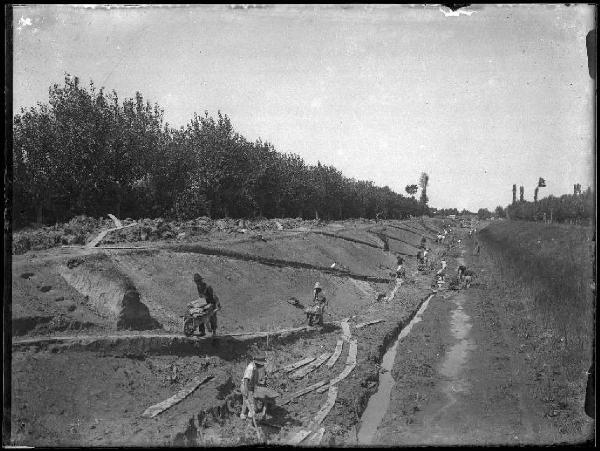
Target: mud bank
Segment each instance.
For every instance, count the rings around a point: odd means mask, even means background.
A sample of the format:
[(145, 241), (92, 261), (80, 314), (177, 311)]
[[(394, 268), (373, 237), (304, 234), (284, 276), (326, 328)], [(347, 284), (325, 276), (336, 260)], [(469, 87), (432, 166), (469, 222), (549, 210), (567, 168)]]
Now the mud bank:
[(390, 394), (395, 382), (391, 374), (399, 343), (405, 336), (409, 334), (414, 324), (421, 322), (421, 317), (429, 302), (434, 295), (433, 293), (423, 302), (419, 309), (406, 326), (402, 328), (392, 347), (387, 350), (383, 356), (381, 362), (381, 368), (377, 392), (371, 396), (365, 409), (361, 416), (360, 426), (357, 437), (358, 443), (362, 445), (373, 443), (374, 436), (383, 418), (387, 411), (390, 401)]
[(53, 353), (66, 352), (92, 352), (102, 355), (123, 356), (132, 358), (150, 355), (175, 355), (179, 356), (203, 354), (208, 355), (217, 355), (226, 360), (234, 359), (246, 354), (248, 350), (253, 344), (267, 340), (287, 344), (300, 338), (306, 338), (312, 335), (329, 332), (340, 328), (340, 323), (326, 323), (323, 328), (303, 327), (276, 332), (253, 333), (232, 335), (223, 335), (215, 337), (187, 337), (183, 335), (159, 334), (114, 335), (57, 337), (13, 340), (13, 351), (31, 351), (36, 352), (49, 351)]
[(116, 269), (107, 256), (100, 254), (84, 257), (76, 257), (68, 260), (65, 264), (58, 267), (59, 273), (73, 288), (86, 297), (91, 308), (97, 311), (100, 315), (108, 317), (114, 320), (117, 329), (151, 330), (159, 328), (160, 324), (157, 320), (151, 317), (148, 307), (140, 300), (140, 295), (130, 279)]

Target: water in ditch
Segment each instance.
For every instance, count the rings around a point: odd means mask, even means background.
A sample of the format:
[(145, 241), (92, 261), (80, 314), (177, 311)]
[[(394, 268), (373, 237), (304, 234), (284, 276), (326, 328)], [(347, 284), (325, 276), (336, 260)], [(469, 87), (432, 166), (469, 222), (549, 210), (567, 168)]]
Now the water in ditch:
[(430, 295), (423, 303), (413, 318), (406, 327), (403, 328), (393, 346), (384, 354), (382, 364), (383, 372), (380, 372), (379, 379), (379, 384), (377, 392), (370, 398), (366, 408), (361, 417), (361, 422), (358, 434), (358, 443), (366, 445), (372, 444), (379, 426), (389, 407), (391, 391), (396, 381), (392, 378), (392, 370), (399, 343), (411, 330), (414, 325), (422, 320), (422, 314), (426, 309), (430, 300), (434, 295)]

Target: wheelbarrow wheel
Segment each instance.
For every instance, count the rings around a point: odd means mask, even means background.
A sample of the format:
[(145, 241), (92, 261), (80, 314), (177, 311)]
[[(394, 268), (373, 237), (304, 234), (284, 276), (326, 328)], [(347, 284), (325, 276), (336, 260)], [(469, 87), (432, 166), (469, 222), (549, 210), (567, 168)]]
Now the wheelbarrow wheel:
[(230, 414), (239, 416), (242, 410), (242, 405), (243, 401), (241, 393), (236, 391), (226, 397), (226, 407)]

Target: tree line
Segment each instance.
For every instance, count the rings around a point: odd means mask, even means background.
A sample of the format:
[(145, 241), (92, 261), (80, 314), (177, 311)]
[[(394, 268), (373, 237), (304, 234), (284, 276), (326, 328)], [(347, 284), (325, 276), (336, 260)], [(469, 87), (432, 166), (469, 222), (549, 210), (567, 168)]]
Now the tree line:
[(533, 202), (524, 200), (515, 201), (504, 209), (505, 215), (511, 219), (537, 221), (541, 221), (566, 222), (580, 224), (590, 224), (594, 216), (595, 206), (595, 196), (590, 186), (582, 193), (580, 185), (575, 185), (574, 194), (565, 194), (559, 197), (551, 195)]
[(13, 215), (16, 226), (33, 222), (50, 223), (66, 220), (78, 214), (101, 216), (111, 212), (125, 218), (160, 217), (184, 220), (206, 215), (213, 218), (232, 217), (291, 217), (333, 219), (381, 216), (396, 219), (428, 213), (426, 189), (429, 177), (422, 173), (419, 183), (422, 190), (420, 201), (414, 197), (416, 185), (409, 185), (408, 198), (386, 187), (378, 187), (371, 182), (345, 177), (336, 167), (321, 164), (309, 165), (298, 155), (278, 152), (271, 143), (258, 140), (252, 143), (235, 131), (229, 118), (219, 112), (216, 117), (195, 114), (185, 126), (174, 128), (164, 121), (164, 109), (145, 101), (140, 93), (120, 101), (116, 92), (96, 88), (92, 81), (87, 88), (81, 85), (78, 78), (66, 75), (63, 86), (55, 84), (49, 88), (49, 102), (22, 110), (13, 117)]

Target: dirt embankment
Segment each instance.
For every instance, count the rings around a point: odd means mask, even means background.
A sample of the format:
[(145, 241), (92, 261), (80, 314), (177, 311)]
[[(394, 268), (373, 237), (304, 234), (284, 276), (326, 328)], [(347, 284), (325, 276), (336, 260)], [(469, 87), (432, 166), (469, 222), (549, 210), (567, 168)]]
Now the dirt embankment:
[[(242, 345), (230, 340), (212, 339), (210, 349), (197, 357), (177, 354), (176, 350), (166, 348), (151, 355), (127, 352), (127, 345), (121, 357), (116, 357), (118, 346), (111, 352), (80, 352), (26, 351), (14, 353), (13, 368), (18, 378), (13, 394), (13, 436), (18, 444), (88, 445), (235, 444), (255, 442), (255, 432), (249, 424), (230, 414), (224, 407), (224, 397), (236, 387), (250, 355), (258, 349), (266, 351), (276, 366), (334, 350), (340, 337), (340, 330), (324, 329), (322, 333), (284, 339), (265, 339)], [(179, 332), (181, 327), (179, 316), (196, 293), (191, 278), (194, 272), (200, 273), (220, 297), (223, 309), (219, 314), (219, 333), (265, 331), (302, 325), (307, 321), (302, 312), (286, 302), (291, 296), (307, 303), (315, 281), (320, 281), (329, 300), (326, 321), (350, 317), (351, 324), (378, 319), (385, 321), (359, 329), (351, 328), (352, 337), (358, 340), (356, 366), (340, 384), (336, 403), (323, 422), (327, 432), (321, 443), (343, 444), (347, 433), (357, 422), (369, 396), (376, 389), (378, 363), (388, 345), (430, 292), (432, 274), (417, 274), (415, 258), (408, 258), (405, 265), (412, 283), (402, 285), (391, 300), (383, 295), (392, 292), (393, 285), (358, 279), (311, 268), (278, 266), (228, 256), (178, 252), (163, 248), (152, 250), (98, 250), (98, 257), (73, 250), (84, 262), (71, 268), (64, 267), (73, 256), (62, 252), (48, 252), (53, 261), (45, 267), (46, 275), (60, 278), (60, 271), (73, 270), (74, 275), (65, 277), (82, 292), (80, 309), (87, 308), (105, 321), (104, 334), (113, 333), (120, 295), (133, 284), (152, 317), (160, 321), (166, 331)], [(257, 247), (238, 241), (230, 244), (232, 252), (244, 251), (259, 258), (289, 258), (294, 261), (319, 267), (332, 261), (366, 275), (384, 275), (395, 268), (395, 255), (365, 244), (328, 236), (309, 234), (306, 242), (293, 235), (268, 241), (282, 231), (276, 231)], [(292, 434), (305, 427), (326, 400), (328, 394), (314, 391), (276, 409), (262, 427), (270, 443), (285, 443)], [(284, 396), (315, 382), (337, 376), (345, 369), (350, 344), (345, 343), (339, 361), (332, 366), (322, 365), (303, 378), (293, 379), (282, 373), (274, 373), (267, 382)], [(171, 396), (195, 375), (214, 374), (214, 379), (179, 404), (152, 420), (139, 416), (148, 407)], [(357, 240), (373, 239), (371, 222), (328, 228), (334, 234), (343, 233), (351, 239), (355, 230)], [(24, 272), (30, 269), (33, 255), (24, 254), (15, 264)], [(407, 232), (401, 238), (417, 247), (420, 236)], [(64, 394), (65, 387), (78, 382), (83, 389)], [(95, 304), (90, 299), (100, 299), (106, 289), (113, 295)], [(17, 301), (25, 305), (30, 301), (24, 293)], [(219, 239), (219, 246), (227, 246), (227, 240)], [(65, 290), (74, 290), (66, 282)]]

